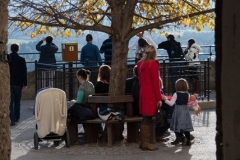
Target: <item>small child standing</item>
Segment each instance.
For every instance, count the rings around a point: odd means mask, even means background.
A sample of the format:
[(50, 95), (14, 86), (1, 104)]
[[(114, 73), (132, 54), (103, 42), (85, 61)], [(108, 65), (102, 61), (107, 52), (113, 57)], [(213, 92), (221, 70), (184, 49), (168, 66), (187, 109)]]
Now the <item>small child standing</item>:
[[(177, 144), (182, 141), (182, 145), (185, 145), (190, 146), (191, 144), (190, 136), (190, 132), (193, 131), (193, 127), (191, 117), (187, 106), (188, 102), (190, 96), (188, 92), (188, 83), (185, 79), (181, 78), (175, 82), (176, 91), (173, 95), (171, 101), (167, 100), (165, 96), (162, 96), (165, 103), (171, 106), (173, 106), (175, 103), (175, 107), (173, 112), (172, 119), (170, 127), (170, 130), (174, 131), (176, 136), (176, 140), (170, 143), (174, 145)], [(185, 144), (184, 142), (184, 139), (183, 132), (187, 140)]]

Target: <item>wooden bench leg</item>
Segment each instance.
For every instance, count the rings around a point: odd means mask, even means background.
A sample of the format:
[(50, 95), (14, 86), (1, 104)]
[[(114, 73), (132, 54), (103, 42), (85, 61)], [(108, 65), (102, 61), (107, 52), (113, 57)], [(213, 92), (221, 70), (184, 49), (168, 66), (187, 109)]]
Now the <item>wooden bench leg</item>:
[(112, 124), (106, 124), (107, 128), (108, 142), (108, 147), (112, 147)]
[(127, 140), (129, 143), (132, 142), (138, 142), (139, 132), (139, 128), (138, 123), (140, 122), (127, 122)]
[(67, 128), (69, 135), (70, 145), (74, 145), (76, 140), (77, 140), (78, 136), (77, 134), (78, 132), (78, 124), (70, 122), (69, 124), (68, 122)]
[(86, 142), (88, 143), (97, 142), (98, 138), (98, 124), (85, 124), (84, 126), (86, 127), (84, 127), (86, 138)]

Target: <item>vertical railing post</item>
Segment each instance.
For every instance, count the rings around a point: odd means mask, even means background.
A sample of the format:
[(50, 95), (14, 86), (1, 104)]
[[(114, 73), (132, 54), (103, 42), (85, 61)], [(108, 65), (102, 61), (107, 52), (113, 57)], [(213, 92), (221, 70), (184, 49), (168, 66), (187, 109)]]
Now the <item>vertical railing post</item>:
[(34, 61), (35, 67), (35, 95), (37, 93), (38, 79), (38, 71), (37, 64), (37, 60)]
[(208, 92), (207, 94), (208, 98), (208, 102), (210, 100), (210, 96), (209, 98), (211, 90), (210, 89), (210, 60), (208, 57), (207, 66), (207, 72), (208, 76), (207, 77), (208, 81), (207, 79), (208, 84), (207, 82), (208, 86), (207, 85)]
[(63, 71), (62, 75), (63, 73), (62, 78), (63, 76), (62, 82), (64, 84), (62, 84), (64, 92), (66, 88), (65, 89), (65, 85), (66, 79), (65, 81), (66, 77), (66, 73), (65, 75), (66, 71), (65, 62), (63, 65)]
[(205, 98), (206, 94), (206, 85), (207, 81), (206, 83), (207, 77), (206, 73), (207, 75), (206, 69), (206, 65), (207, 65), (205, 61), (204, 64), (204, 83), (203, 81), (204, 85), (203, 87), (204, 93), (203, 97), (204, 96)]
[(210, 46), (210, 61), (212, 58), (212, 52), (211, 47), (213, 46)]
[(68, 63), (69, 71), (69, 100), (72, 100), (73, 98), (73, 72), (72, 74), (73, 70), (73, 63), (71, 62)]

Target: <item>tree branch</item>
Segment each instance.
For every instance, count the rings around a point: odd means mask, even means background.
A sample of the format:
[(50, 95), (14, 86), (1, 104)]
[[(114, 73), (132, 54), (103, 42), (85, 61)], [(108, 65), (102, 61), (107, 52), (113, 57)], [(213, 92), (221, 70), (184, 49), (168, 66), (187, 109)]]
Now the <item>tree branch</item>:
[(127, 35), (130, 37), (132, 37), (138, 33), (142, 31), (155, 28), (156, 29), (160, 29), (164, 26), (163, 25), (179, 21), (184, 18), (188, 18), (188, 17), (190, 18), (198, 15), (210, 13), (215, 11), (215, 9), (208, 9), (210, 10), (206, 10), (198, 12), (193, 13), (186, 15), (181, 16), (170, 19), (164, 20), (162, 20), (158, 22), (143, 26), (135, 29), (130, 33)]

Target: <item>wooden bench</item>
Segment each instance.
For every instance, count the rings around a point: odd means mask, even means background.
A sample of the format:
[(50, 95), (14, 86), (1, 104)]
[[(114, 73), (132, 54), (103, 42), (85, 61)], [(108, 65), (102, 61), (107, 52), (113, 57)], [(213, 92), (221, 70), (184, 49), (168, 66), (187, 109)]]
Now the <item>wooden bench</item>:
[[(70, 140), (70, 145), (75, 144), (76, 141), (79, 140), (86, 140), (87, 143), (90, 143), (97, 142), (99, 137), (98, 130), (98, 124), (103, 123), (105, 123), (105, 127), (107, 127), (108, 143), (108, 147), (111, 147), (113, 142), (113, 133), (112, 124), (117, 123), (127, 123), (127, 141), (130, 142), (138, 142), (139, 132), (139, 125), (138, 123), (142, 121), (142, 117), (128, 117), (121, 121), (117, 120), (104, 121), (98, 118), (92, 120), (88, 120), (77, 123), (71, 122), (68, 123), (68, 128)], [(155, 119), (155, 117), (151, 126), (150, 141), (151, 142), (153, 143), (155, 140), (155, 122), (154, 124)], [(88, 124), (86, 125), (85, 126), (85, 134), (84, 136), (80, 135), (78, 135), (78, 124)]]
[[(78, 123), (70, 122), (68, 122), (68, 126), (67, 127), (69, 132), (70, 138), (70, 144), (74, 144), (76, 140), (82, 139), (86, 140), (87, 143), (92, 143), (97, 142), (99, 136), (98, 132), (99, 128), (98, 128), (100, 123), (105, 123), (105, 127), (107, 127), (108, 141), (108, 146), (111, 147), (113, 142), (113, 137), (115, 136), (113, 133), (113, 125), (117, 123), (127, 123), (127, 138), (128, 142), (136, 142), (138, 141), (139, 127), (138, 123), (142, 121), (142, 117), (133, 117), (133, 110), (132, 105), (133, 99), (132, 95), (113, 96), (109, 96), (105, 94), (97, 94), (88, 97), (88, 102), (90, 105), (92, 111), (96, 118), (97, 119), (83, 121)], [(108, 107), (118, 107), (119, 105), (123, 105), (126, 109), (126, 116), (125, 120), (121, 121), (117, 120), (111, 120), (107, 122), (102, 120), (98, 118), (97, 109), (98, 108), (100, 104), (107, 104)], [(150, 142), (154, 142), (155, 138), (155, 122), (154, 124), (155, 119), (153, 119), (153, 124), (151, 128), (151, 133)], [(85, 134), (85, 136), (78, 136), (78, 124), (84, 124)]]

